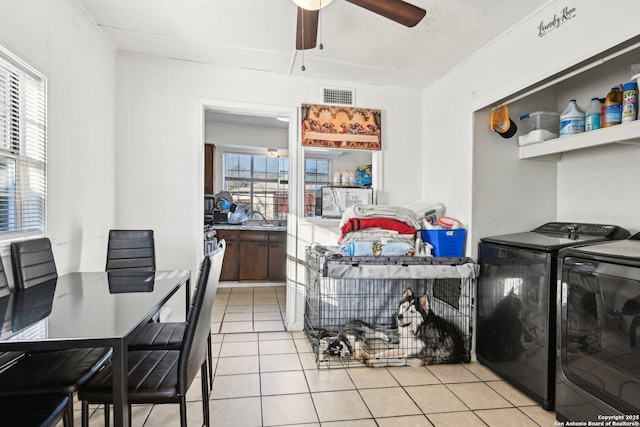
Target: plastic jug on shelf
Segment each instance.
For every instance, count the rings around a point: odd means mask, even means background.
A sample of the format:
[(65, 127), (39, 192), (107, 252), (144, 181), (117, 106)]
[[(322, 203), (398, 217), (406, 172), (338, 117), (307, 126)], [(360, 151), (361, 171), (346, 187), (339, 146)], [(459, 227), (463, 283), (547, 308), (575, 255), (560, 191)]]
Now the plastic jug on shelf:
[(579, 107), (575, 99), (572, 99), (560, 116), (560, 132), (559, 130), (560, 137), (585, 132), (585, 114)]
[(602, 104), (598, 97), (593, 97), (590, 104), (585, 114), (585, 131), (590, 131), (602, 128), (601, 127), (601, 116)]

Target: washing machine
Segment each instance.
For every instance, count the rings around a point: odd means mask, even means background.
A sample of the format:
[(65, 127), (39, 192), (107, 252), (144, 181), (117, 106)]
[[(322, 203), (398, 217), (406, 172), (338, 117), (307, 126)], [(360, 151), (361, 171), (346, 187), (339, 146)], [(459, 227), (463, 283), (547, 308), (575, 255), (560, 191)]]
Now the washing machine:
[(640, 425), (640, 232), (627, 240), (602, 243), (591, 246), (562, 249), (558, 254), (557, 337), (556, 397), (556, 416), (559, 421), (592, 422), (594, 426), (603, 421), (618, 421), (617, 425)]
[(527, 232), (482, 238), (479, 244), (478, 261), (480, 268), (477, 290), (476, 356), (481, 363), (549, 410), (554, 408), (556, 320), (557, 257), (559, 249), (630, 237), (629, 232), (615, 225), (560, 222), (549, 222)]

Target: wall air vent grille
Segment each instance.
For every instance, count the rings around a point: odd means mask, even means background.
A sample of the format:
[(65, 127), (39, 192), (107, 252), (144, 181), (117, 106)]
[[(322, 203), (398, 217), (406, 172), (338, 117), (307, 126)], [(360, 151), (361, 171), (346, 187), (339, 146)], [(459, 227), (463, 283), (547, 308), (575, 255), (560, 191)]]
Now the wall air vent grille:
[(354, 106), (355, 104), (355, 90), (345, 89), (327, 88), (323, 88), (323, 100), (325, 104), (334, 104)]

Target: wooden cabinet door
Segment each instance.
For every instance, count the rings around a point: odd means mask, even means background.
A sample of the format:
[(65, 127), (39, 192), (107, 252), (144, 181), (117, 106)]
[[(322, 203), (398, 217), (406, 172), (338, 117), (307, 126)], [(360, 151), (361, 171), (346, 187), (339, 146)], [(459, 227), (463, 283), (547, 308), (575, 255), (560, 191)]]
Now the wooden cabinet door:
[(214, 194), (214, 160), (215, 146), (210, 144), (205, 144), (204, 153), (204, 194)]
[(224, 239), (226, 242), (226, 249), (221, 272), (220, 279), (222, 281), (238, 281), (238, 232), (234, 230), (216, 230), (216, 236), (218, 240)]
[(269, 232), (269, 250), (268, 271), (269, 281), (278, 282), (286, 282), (286, 261), (287, 257), (286, 232)]
[(269, 243), (269, 281), (278, 282), (286, 282), (286, 259), (287, 255), (286, 250), (286, 243)]
[(268, 277), (268, 267), (267, 263), (268, 255), (268, 242), (264, 241), (248, 241), (240, 240), (240, 250), (239, 254), (240, 258), (240, 262), (239, 281), (266, 281)]
[(239, 239), (240, 243), (239, 252), (239, 281), (267, 281), (268, 275), (268, 232), (253, 230), (244, 230), (239, 232)]
[(221, 281), (238, 281), (238, 270), (236, 249), (237, 249), (237, 241), (230, 241), (226, 240), (226, 248), (225, 255), (223, 261), (220, 278)]

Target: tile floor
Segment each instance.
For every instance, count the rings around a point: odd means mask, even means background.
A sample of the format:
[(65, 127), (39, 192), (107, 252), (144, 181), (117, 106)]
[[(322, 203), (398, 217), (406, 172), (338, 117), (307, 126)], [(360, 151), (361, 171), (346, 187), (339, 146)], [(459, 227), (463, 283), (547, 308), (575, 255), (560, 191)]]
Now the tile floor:
[[(462, 426), (554, 426), (554, 413), (545, 411), (537, 404), (478, 363), (408, 367), (369, 368), (363, 367), (317, 369), (314, 354), (303, 332), (286, 332), (282, 321), (285, 310), (285, 288), (281, 286), (219, 288), (212, 320), (215, 377), (210, 402), (213, 427), (302, 426), (404, 427), (437, 426), (453, 427)], [(136, 405), (133, 410), (133, 426), (179, 426), (178, 405)], [(199, 377), (188, 392), (188, 411), (189, 425), (198, 426), (202, 423)], [(103, 424), (103, 411), (98, 407), (92, 409), (91, 424), (99, 426)], [(80, 406), (77, 402), (75, 417), (80, 426)]]

